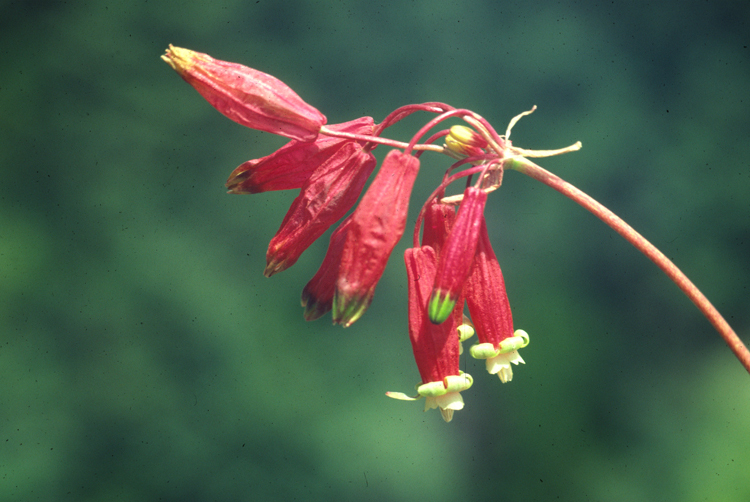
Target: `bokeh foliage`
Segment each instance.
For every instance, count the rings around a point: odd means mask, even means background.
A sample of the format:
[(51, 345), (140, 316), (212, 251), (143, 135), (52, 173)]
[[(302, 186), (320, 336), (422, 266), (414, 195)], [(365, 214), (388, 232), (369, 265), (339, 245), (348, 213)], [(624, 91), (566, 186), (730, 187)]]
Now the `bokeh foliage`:
[[(602, 224), (556, 193), (512, 172), (490, 198), (487, 223), (504, 271), (517, 327), (527, 329), (532, 341), (513, 382), (503, 385), (471, 359), (464, 363), (476, 381), (452, 423), (444, 424), (437, 413), (385, 398), (385, 390), (409, 391), (418, 378), (407, 339), (402, 241), (365, 317), (347, 330), (302, 319), (298, 293), (323, 259), (327, 238), (313, 246), (291, 270), (264, 280), (265, 249), (294, 194), (226, 195), (222, 184), (235, 165), (275, 150), (284, 140), (237, 126), (214, 111), (158, 58), (169, 42), (249, 65), (281, 78), (335, 123), (370, 114), (378, 121), (393, 109), (409, 102), (442, 101), (473, 109), (503, 130), (508, 119), (536, 103), (540, 109), (515, 127), (513, 143), (526, 148), (556, 148), (581, 140), (581, 152), (539, 162), (618, 212), (688, 273), (747, 342), (750, 338), (750, 54), (747, 35), (750, 7), (744, 2), (469, 2), (273, 1), (258, 2), (4, 2), (0, 4), (0, 447), (0, 500), (451, 500), (748, 500), (750, 496), (750, 379), (700, 314), (658, 270)], [(412, 204), (412, 219), (447, 163), (426, 155)], [(392, 133), (405, 135), (420, 123), (417, 117)]]

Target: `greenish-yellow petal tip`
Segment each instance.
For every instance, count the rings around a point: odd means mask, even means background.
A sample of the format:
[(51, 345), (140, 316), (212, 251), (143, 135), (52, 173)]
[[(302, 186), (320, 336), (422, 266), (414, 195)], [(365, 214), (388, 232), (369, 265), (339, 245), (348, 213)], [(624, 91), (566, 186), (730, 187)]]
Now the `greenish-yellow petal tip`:
[(430, 321), (434, 324), (441, 324), (446, 321), (451, 314), (456, 304), (456, 299), (451, 297), (447, 294), (443, 295), (440, 291), (435, 291), (431, 297), (428, 306), (428, 316)]

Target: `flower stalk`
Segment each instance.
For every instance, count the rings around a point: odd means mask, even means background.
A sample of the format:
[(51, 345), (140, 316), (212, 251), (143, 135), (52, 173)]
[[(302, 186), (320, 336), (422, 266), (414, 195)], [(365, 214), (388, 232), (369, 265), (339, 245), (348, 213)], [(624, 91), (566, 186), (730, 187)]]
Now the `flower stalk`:
[(522, 157), (514, 157), (507, 162), (506, 167), (524, 174), (554, 189), (579, 204), (597, 217), (623, 237), (653, 262), (670, 278), (697, 307), (713, 326), (729, 347), (746, 370), (750, 373), (750, 352), (725, 319), (704, 295), (675, 264), (652, 244), (623, 220), (596, 200), (572, 185), (527, 159)]

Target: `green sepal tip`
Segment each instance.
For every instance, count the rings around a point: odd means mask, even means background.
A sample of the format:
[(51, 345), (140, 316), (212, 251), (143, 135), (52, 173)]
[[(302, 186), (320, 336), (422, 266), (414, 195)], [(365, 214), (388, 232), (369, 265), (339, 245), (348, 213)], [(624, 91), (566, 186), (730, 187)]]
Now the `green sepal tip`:
[(446, 321), (453, 311), (456, 304), (456, 299), (451, 297), (447, 294), (443, 295), (440, 291), (435, 291), (432, 295), (428, 304), (428, 319), (434, 324), (441, 324)]

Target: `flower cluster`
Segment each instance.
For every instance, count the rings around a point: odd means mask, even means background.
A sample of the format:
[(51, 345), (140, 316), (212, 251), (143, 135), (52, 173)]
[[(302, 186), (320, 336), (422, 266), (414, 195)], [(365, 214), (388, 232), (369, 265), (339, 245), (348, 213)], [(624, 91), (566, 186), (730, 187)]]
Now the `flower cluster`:
[[(359, 319), (369, 307), (389, 257), (406, 229), (409, 199), (420, 167), (419, 157), (425, 150), (440, 153), (454, 159), (443, 179), (423, 207), (414, 228), (414, 245), (404, 253), (408, 283), (408, 331), (421, 380), (415, 398), (391, 391), (386, 395), (401, 400), (426, 399), (425, 410), (438, 407), (446, 422), (464, 405), (460, 392), (471, 387), (473, 377), (459, 370), (461, 343), (476, 332), (479, 342), (469, 350), (473, 357), (486, 360), (487, 371), (506, 383), (513, 378), (511, 366), (524, 362), (517, 350), (527, 345), (530, 337), (522, 330), (515, 331), (501, 270), (489, 239), (484, 214), (488, 194), (500, 187), (504, 170), (517, 158), (534, 152), (514, 148), (509, 140), (511, 126), (524, 114), (514, 118), (503, 137), (477, 113), (440, 103), (415, 104), (398, 108), (377, 125), (370, 116), (329, 126), (326, 117), (274, 77), (241, 65), (217, 60), (207, 55), (171, 46), (162, 58), (224, 115), (245, 126), (287, 137), (292, 140), (270, 155), (243, 163), (232, 172), (226, 184), (229, 193), (248, 194), (274, 190), (300, 189), (267, 250), (265, 273), (267, 277), (291, 267), (314, 241), (339, 221), (319, 270), (303, 289), (304, 319), (314, 320), (331, 310), (334, 323), (347, 327)], [(435, 114), (407, 143), (382, 137), (386, 128), (417, 111)], [(392, 147), (363, 196), (363, 189), (378, 163), (371, 152), (380, 144)], [(436, 132), (423, 142), (419, 140), (446, 119), (462, 119), (465, 124)], [(461, 178), (467, 182), (462, 194), (446, 196), (446, 188)]]

